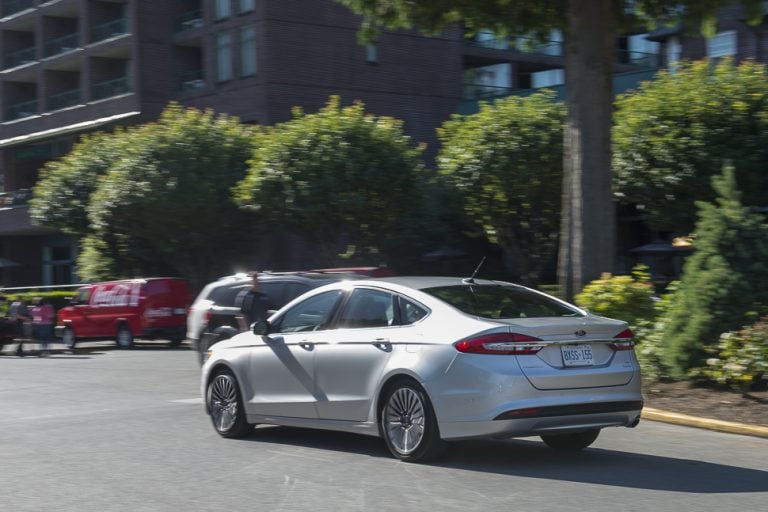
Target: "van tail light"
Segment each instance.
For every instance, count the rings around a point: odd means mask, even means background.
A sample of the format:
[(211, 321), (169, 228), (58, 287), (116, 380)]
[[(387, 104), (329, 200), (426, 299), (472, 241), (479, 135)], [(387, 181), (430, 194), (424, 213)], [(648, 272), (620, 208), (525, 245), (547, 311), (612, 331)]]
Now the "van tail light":
[(611, 348), (616, 351), (621, 351), (632, 350), (634, 345), (634, 333), (630, 329), (626, 329), (613, 337), (617, 340), (610, 344)]
[(470, 338), (457, 342), (454, 346), (459, 352), (466, 353), (500, 355), (528, 355), (535, 354), (541, 350), (544, 346), (539, 338), (517, 333), (494, 333)]

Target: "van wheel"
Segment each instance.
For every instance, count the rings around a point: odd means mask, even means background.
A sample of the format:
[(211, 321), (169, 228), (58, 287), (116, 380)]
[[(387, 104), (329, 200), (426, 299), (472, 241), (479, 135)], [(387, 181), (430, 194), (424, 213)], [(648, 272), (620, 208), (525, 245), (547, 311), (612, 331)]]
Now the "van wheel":
[(70, 350), (74, 349), (77, 343), (77, 339), (73, 330), (70, 326), (64, 328), (62, 336), (62, 341), (66, 348)]
[(117, 344), (119, 348), (125, 349), (133, 347), (133, 336), (130, 330), (126, 324), (121, 324), (118, 328), (116, 339)]

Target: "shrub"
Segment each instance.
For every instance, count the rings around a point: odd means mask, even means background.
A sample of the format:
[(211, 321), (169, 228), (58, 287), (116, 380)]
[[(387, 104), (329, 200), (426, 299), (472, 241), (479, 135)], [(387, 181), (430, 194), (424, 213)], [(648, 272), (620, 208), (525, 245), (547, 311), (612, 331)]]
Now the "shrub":
[(704, 379), (728, 386), (734, 389), (746, 392), (761, 383), (763, 378), (768, 377), (768, 315), (753, 325), (736, 332), (728, 332), (721, 335), (717, 346), (710, 349), (708, 353), (713, 356), (706, 360), (706, 366), (692, 371), (691, 376), (695, 379)]
[(578, 305), (587, 309), (593, 314), (627, 321), (632, 329), (637, 329), (644, 323), (652, 321), (655, 316), (653, 296), (654, 290), (647, 267), (638, 265), (633, 271), (631, 276), (627, 275), (612, 276), (611, 274), (603, 274), (602, 278), (591, 282), (575, 297), (575, 301)]

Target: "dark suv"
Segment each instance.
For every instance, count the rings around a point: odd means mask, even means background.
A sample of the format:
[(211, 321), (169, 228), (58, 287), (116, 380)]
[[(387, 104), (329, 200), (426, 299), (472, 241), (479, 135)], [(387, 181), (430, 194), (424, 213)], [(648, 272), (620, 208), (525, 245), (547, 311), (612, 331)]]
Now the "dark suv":
[[(187, 319), (187, 337), (197, 352), (201, 363), (209, 347), (221, 340), (229, 338), (240, 332), (240, 309), (235, 303), (240, 292), (250, 287), (252, 279), (243, 273), (221, 278), (205, 286), (195, 300), (189, 311)], [(271, 309), (276, 310), (309, 290), (331, 283), (346, 279), (358, 279), (369, 276), (392, 275), (389, 269), (361, 267), (362, 268), (328, 269), (317, 271), (276, 273), (269, 272), (259, 273), (259, 289), (269, 300)]]

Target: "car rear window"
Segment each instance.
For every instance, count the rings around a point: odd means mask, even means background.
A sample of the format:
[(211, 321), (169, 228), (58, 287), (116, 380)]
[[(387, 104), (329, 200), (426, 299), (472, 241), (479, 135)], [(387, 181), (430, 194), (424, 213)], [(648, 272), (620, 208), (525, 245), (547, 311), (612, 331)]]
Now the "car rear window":
[(218, 306), (225, 307), (235, 307), (235, 300), (237, 296), (242, 290), (250, 288), (250, 281), (239, 282), (217, 287), (211, 290), (210, 294), (207, 298), (212, 301)]
[(491, 319), (557, 317), (571, 317), (584, 316), (579, 311), (545, 296), (523, 288), (505, 285), (488, 285), (466, 284), (422, 289), (422, 291), (439, 299), (468, 314)]

